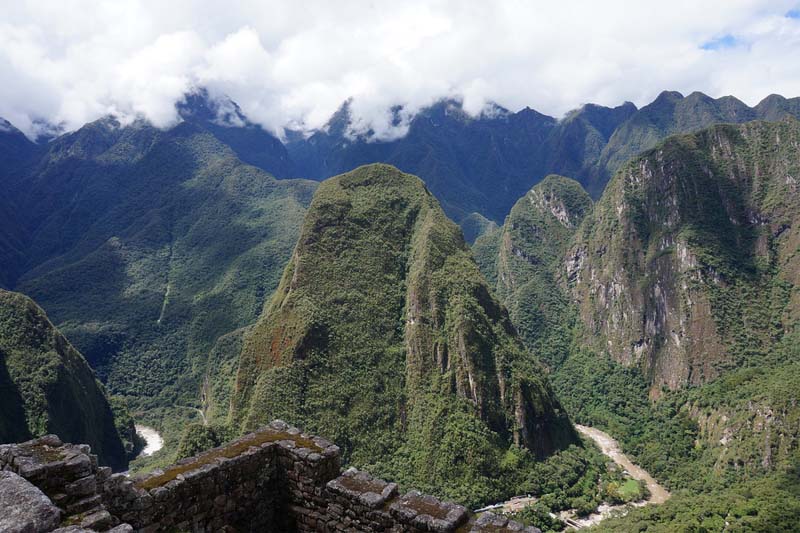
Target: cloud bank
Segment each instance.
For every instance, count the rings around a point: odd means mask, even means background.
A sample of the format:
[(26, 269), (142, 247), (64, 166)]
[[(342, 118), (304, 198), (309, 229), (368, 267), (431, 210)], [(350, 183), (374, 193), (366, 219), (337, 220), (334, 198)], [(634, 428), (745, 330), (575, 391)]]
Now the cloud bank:
[(714, 96), (732, 94), (752, 105), (770, 93), (800, 96), (800, 6), (796, 0), (688, 0), (631, 2), (626, 0), (494, 1), (261, 1), (117, 0), (113, 2), (17, 0), (4, 2), (0, 36), (0, 115), (33, 137), (43, 121), (74, 129), (109, 112), (127, 121), (142, 116), (161, 127), (177, 122), (175, 103), (195, 87), (206, 87), (213, 95), (227, 95), (239, 104), (248, 118), (279, 134), (287, 127), (311, 130), (321, 127), (348, 97), (359, 128), (387, 138), (403, 131), (392, 126), (390, 106), (403, 104), (405, 117), (443, 97), (461, 97), (468, 112), (478, 113), (489, 100), (514, 110), (527, 106), (558, 117), (587, 101), (610, 106), (629, 100), (642, 106), (663, 90), (702, 91)]

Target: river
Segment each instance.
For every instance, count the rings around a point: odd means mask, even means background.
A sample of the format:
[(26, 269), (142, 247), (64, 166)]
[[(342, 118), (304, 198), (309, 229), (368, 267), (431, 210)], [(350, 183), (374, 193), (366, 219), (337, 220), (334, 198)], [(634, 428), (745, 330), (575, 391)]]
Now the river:
[[(568, 529), (581, 529), (598, 523), (613, 514), (626, 512), (631, 506), (638, 507), (650, 504), (659, 504), (665, 502), (670, 496), (669, 492), (662, 486), (646, 471), (631, 461), (622, 451), (617, 441), (606, 433), (595, 428), (579, 425), (575, 425), (576, 429), (583, 435), (593, 440), (603, 453), (626, 471), (632, 478), (644, 481), (650, 493), (650, 497), (646, 500), (629, 504), (613, 505), (604, 504), (600, 505), (596, 512), (582, 518), (576, 517), (574, 511), (563, 511), (557, 516), (568, 525)], [(509, 513), (516, 512), (537, 501), (537, 497), (527, 496), (520, 496), (498, 504), (487, 506), (475, 512), (494, 511)]]
[(159, 433), (154, 428), (147, 426), (137, 424), (135, 427), (136, 432), (147, 442), (143, 450), (141, 451), (140, 456), (148, 456), (153, 454), (163, 448), (163, 440)]
[(606, 433), (595, 428), (579, 425), (575, 425), (576, 429), (582, 434), (589, 437), (596, 443), (603, 453), (624, 469), (635, 479), (644, 481), (650, 493), (650, 497), (646, 503), (660, 504), (665, 502), (670, 497), (670, 493), (663, 487), (645, 470), (631, 461), (621, 450), (618, 442)]

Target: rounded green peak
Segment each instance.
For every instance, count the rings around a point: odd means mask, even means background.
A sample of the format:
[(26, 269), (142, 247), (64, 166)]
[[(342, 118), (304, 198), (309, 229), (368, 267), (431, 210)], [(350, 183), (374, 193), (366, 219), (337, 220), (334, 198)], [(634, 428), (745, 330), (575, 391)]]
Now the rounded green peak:
[(348, 189), (365, 186), (388, 185), (398, 188), (405, 188), (430, 194), (423, 181), (417, 176), (403, 172), (393, 165), (382, 163), (373, 163), (358, 167), (348, 172), (330, 178), (323, 182), (323, 186), (334, 184)]
[(534, 212), (542, 215), (555, 217), (563, 226), (575, 228), (592, 207), (592, 201), (590, 196), (578, 182), (570, 178), (554, 174), (550, 174), (537, 184), (522, 198), (515, 205), (510, 214), (512, 220), (524, 213)]

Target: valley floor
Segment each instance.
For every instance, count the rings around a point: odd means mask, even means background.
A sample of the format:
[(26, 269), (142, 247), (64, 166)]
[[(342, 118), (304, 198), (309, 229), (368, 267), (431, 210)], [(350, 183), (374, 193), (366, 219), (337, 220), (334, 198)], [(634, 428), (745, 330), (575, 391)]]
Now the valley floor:
[(601, 449), (602, 453), (610, 458), (628, 472), (632, 478), (639, 480), (644, 481), (650, 493), (650, 497), (646, 503), (660, 504), (665, 502), (670, 497), (670, 493), (663, 487), (646, 471), (631, 461), (621, 450), (618, 442), (606, 433), (595, 428), (575, 424), (576, 429), (582, 434), (592, 439), (597, 445)]
[[(602, 504), (594, 513), (582, 518), (576, 517), (575, 510), (563, 511), (557, 517), (567, 524), (568, 529), (580, 529), (594, 525), (613, 515), (623, 515), (632, 507), (638, 507), (650, 504), (662, 504), (670, 497), (670, 493), (662, 486), (645, 470), (631, 461), (621, 450), (617, 441), (605, 432), (595, 428), (575, 424), (576, 429), (583, 435), (591, 439), (600, 448), (601, 452), (616, 463), (634, 479), (645, 482), (650, 495), (648, 499), (633, 503), (616, 505)], [(515, 513), (523, 510), (526, 506), (534, 504), (538, 498), (530, 496), (518, 496), (507, 501), (485, 507), (475, 512), (498, 511), (504, 513)]]

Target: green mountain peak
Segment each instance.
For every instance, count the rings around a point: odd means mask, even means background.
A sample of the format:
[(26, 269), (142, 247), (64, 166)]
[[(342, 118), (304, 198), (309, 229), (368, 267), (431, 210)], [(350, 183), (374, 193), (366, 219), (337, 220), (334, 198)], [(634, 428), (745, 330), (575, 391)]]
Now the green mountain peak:
[(492, 462), (511, 445), (523, 446), (536, 457), (543, 457), (575, 440), (571, 425), (552, 393), (543, 368), (522, 347), (503, 307), (495, 300), (475, 264), (458, 227), (449, 220), (421, 180), (390, 165), (368, 165), (322, 182), (309, 207), (297, 245), (274, 297), (244, 341), (233, 404), (233, 419), (248, 429), (277, 416), (299, 421), (311, 431), (323, 432), (345, 446), (345, 458), (357, 464), (376, 464), (408, 482), (430, 484), (440, 491), (454, 491), (468, 479), (475, 479), (475, 491), (485, 498), (500, 465)]

